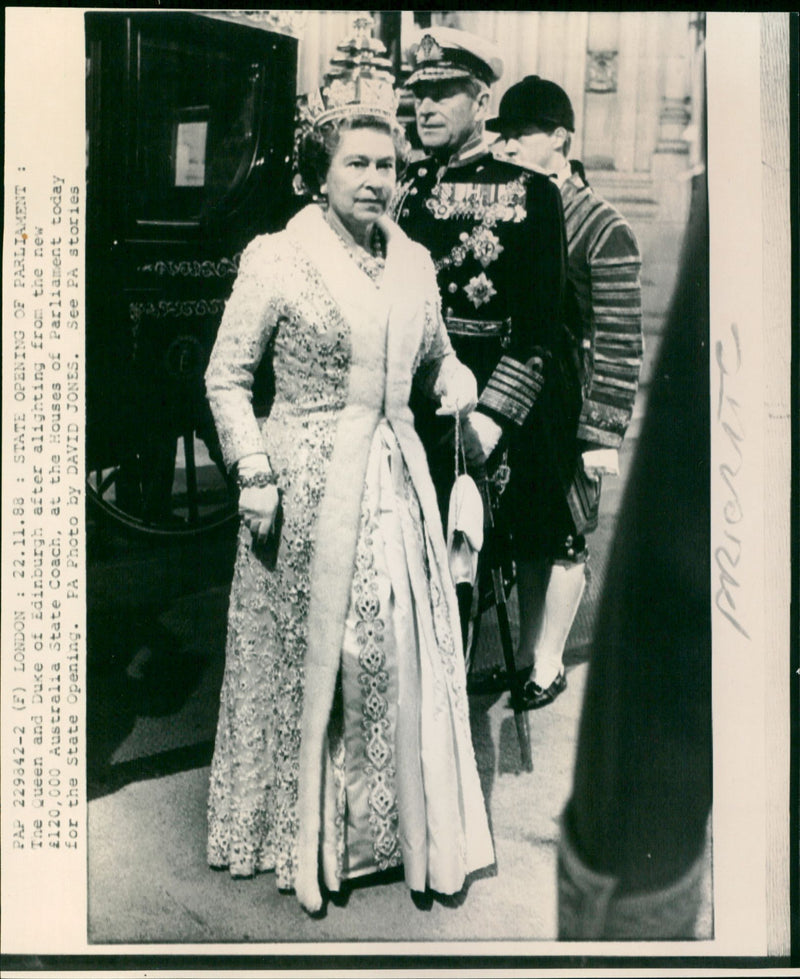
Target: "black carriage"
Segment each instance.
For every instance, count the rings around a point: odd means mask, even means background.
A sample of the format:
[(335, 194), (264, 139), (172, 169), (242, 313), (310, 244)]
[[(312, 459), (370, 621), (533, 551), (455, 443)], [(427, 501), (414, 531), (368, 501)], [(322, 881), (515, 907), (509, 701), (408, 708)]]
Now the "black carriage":
[[(235, 515), (235, 498), (225, 472), (204, 391), (203, 375), (243, 247), (257, 234), (281, 228), (292, 211), (291, 160), (298, 41), (286, 35), (208, 15), (173, 12), (144, 13), (86, 13), (87, 71), (87, 257), (86, 261), (87, 445), (88, 497), (101, 514), (132, 530), (158, 535), (200, 534)], [(272, 391), (267, 369), (257, 380), (254, 400), (258, 410), (266, 411)]]

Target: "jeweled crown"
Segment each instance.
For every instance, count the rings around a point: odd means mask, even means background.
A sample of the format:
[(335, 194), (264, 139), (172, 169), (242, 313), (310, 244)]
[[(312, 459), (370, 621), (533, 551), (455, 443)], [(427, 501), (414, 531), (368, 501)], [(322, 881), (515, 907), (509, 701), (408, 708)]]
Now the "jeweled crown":
[(301, 98), (300, 112), (305, 121), (315, 126), (350, 116), (366, 114), (391, 121), (395, 119), (398, 105), (398, 94), (395, 89), (391, 62), (386, 55), (386, 49), (382, 42), (372, 36), (373, 18), (362, 14), (354, 20), (352, 36), (337, 45), (337, 53), (332, 59), (322, 87)]

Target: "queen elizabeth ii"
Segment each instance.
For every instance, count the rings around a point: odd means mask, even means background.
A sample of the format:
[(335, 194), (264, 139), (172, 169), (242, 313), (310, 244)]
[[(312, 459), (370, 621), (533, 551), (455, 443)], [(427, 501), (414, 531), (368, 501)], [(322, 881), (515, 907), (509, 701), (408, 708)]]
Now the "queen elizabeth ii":
[[(452, 352), (443, 323), (433, 264), (427, 251), (409, 239), (385, 214), (394, 187), (402, 137), (378, 70), (367, 84), (325, 101), (300, 146), (301, 173), (325, 203), (305, 206), (280, 233), (258, 237), (246, 248), (206, 372), (207, 390), (226, 463), (238, 476), (242, 520), (230, 600), (226, 661), (209, 795), (208, 862), (241, 877), (274, 869), (279, 889), (294, 889), (303, 908), (314, 913), (322, 904), (320, 884), (335, 892), (346, 881), (401, 865), (410, 890), (458, 893), (470, 872), (493, 863), (493, 850), (471, 742), (457, 603), (433, 486), (408, 403), (412, 383), (440, 403), (441, 413), (464, 414), (476, 404), (475, 379)], [(250, 404), (254, 371), (265, 356), (272, 356), (277, 391), (269, 417), (258, 421)]]

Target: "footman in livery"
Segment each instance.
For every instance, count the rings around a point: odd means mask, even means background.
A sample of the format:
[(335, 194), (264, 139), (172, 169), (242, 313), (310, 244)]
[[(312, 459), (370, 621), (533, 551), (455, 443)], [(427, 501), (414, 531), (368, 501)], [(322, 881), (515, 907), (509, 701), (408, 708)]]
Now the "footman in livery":
[(570, 289), (566, 316), (580, 370), (582, 401), (567, 498), (575, 529), (565, 553), (540, 562), (526, 591), (538, 595), (535, 630), (520, 640), (533, 655), (534, 669), (524, 694), (531, 709), (546, 706), (566, 688), (563, 652), (585, 588), (585, 572), (588, 555), (586, 536), (596, 528), (603, 474), (618, 475), (618, 452), (632, 415), (643, 355), (640, 269), (642, 260), (634, 233), (620, 213), (589, 186), (581, 163), (568, 159), (576, 118), (568, 95), (557, 83), (533, 75), (509, 88), (501, 100), (498, 118), (487, 121), (486, 128), (502, 135), (491, 149), (499, 157), (548, 173), (562, 195), (568, 243)]

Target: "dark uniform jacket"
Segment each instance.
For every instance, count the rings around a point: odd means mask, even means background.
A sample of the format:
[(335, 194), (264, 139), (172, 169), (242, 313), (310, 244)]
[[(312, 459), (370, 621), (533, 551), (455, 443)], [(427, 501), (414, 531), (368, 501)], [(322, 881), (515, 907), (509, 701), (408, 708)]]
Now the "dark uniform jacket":
[[(494, 158), (483, 144), (442, 167), (431, 157), (410, 165), (400, 181), (392, 209), (393, 216), (409, 236), (427, 246), (434, 260), (447, 330), (459, 357), (477, 375), (480, 409), (503, 426), (512, 478), (502, 500), (501, 512), (511, 513), (518, 551), (537, 535), (536, 526), (550, 519), (545, 511), (556, 495), (563, 510), (573, 461), (581, 392), (574, 357), (562, 319), (567, 263), (566, 237), (560, 193), (548, 178)], [(448, 457), (437, 447), (454, 423), (434, 417), (432, 406), (414, 403), (418, 429), (426, 447), (441, 500), (445, 502), (454, 471), (452, 448)], [(535, 357), (545, 363), (539, 370)]]

